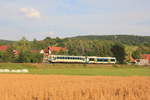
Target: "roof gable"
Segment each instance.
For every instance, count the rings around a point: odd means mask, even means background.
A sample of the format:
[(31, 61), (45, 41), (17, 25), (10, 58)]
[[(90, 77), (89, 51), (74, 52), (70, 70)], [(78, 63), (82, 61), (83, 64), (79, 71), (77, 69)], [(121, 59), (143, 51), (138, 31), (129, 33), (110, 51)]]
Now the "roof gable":
[(54, 46), (50, 46), (47, 48), (51, 51), (57, 51), (58, 52), (62, 50), (62, 51), (66, 51), (68, 49), (61, 47)]
[(143, 53), (142, 58), (150, 60), (150, 54), (144, 54)]

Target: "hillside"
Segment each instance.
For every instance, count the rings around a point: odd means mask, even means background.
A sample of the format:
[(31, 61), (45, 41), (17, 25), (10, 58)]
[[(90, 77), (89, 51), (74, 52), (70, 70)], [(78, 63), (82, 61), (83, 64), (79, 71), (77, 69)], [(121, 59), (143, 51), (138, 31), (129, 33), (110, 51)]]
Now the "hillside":
[(0, 45), (9, 45), (13, 43), (15, 41), (7, 40), (0, 40)]
[[(83, 36), (69, 37), (65, 37), (67, 38), (60, 40), (62, 41), (58, 41), (58, 42), (62, 42), (64, 40), (76, 39), (79, 40), (109, 40), (117, 42), (120, 42), (124, 44), (131, 45), (137, 45), (146, 43), (149, 44), (150, 42), (150, 36), (142, 36), (128, 35), (87, 35)], [(1, 40), (0, 38), (0, 45), (6, 45), (14, 43), (14, 41), (8, 40)], [(46, 37), (44, 40), (47, 38), (48, 38), (50, 37)], [(48, 40), (50, 40), (49, 38)]]
[(72, 37), (72, 39), (88, 40), (110, 40), (119, 42), (130, 45), (137, 45), (146, 43), (150, 43), (150, 36), (141, 36), (127, 35), (90, 35), (86, 36), (82, 36)]

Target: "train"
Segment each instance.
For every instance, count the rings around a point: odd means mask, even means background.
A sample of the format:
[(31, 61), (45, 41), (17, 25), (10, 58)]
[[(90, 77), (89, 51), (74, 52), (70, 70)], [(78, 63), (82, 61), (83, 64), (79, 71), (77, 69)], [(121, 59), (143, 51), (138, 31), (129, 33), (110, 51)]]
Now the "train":
[(76, 63), (91, 64), (115, 64), (116, 62), (116, 58), (114, 57), (104, 57), (90, 56), (75, 56), (61, 55), (49, 55), (48, 60), (50, 63)]

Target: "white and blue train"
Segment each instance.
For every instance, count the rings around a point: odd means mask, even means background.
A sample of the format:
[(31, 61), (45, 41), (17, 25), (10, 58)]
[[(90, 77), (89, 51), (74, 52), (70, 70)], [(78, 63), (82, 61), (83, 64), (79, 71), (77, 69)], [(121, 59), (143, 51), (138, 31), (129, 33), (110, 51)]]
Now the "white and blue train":
[(61, 55), (49, 55), (48, 60), (50, 63), (80, 63), (95, 64), (115, 64), (116, 62), (116, 58), (114, 57), (104, 57), (90, 56), (75, 56)]

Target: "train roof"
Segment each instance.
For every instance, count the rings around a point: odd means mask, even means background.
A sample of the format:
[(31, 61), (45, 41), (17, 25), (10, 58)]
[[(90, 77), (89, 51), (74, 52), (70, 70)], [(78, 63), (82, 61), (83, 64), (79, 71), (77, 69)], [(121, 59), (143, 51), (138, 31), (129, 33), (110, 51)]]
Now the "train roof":
[(92, 56), (88, 56), (86, 57), (93, 58), (116, 58), (114, 57), (104, 57)]
[(51, 55), (49, 56), (56, 57), (81, 57), (94, 58), (116, 58), (114, 57), (104, 57), (92, 56), (79, 56), (67, 55)]
[(84, 56), (78, 56), (66, 55), (51, 55), (49, 56), (58, 57), (86, 57)]

